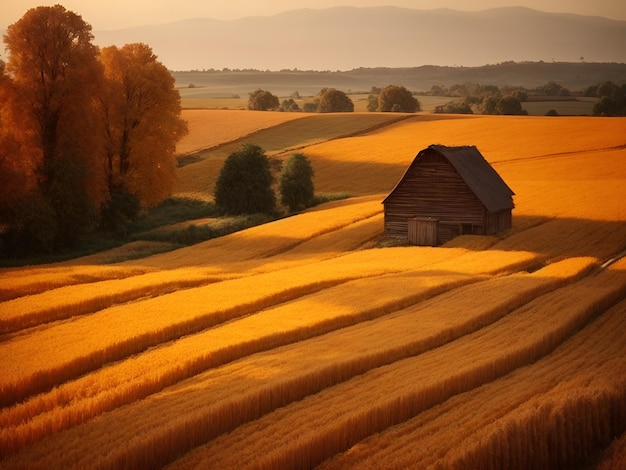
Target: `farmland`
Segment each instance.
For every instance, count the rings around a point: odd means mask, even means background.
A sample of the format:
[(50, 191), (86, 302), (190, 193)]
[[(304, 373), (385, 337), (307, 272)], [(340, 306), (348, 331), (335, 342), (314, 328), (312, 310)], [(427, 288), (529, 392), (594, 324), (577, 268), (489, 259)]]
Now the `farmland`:
[[(626, 464), (626, 138), (625, 118), (468, 116), (447, 116), (364, 113), (318, 115), (227, 110), (184, 110), (191, 133), (179, 143), (178, 153), (195, 157), (180, 168), (176, 194), (210, 200), (215, 179), (227, 155), (247, 141), (260, 145), (276, 163), (298, 150), (312, 160), (316, 193), (350, 195), (298, 214), (178, 250), (111, 264), (99, 264), (96, 256), (36, 267), (8, 268), (0, 270), (0, 468), (338, 468), (560, 468), (590, 463), (603, 469)], [(440, 247), (389, 246), (383, 238), (382, 202), (419, 150), (431, 144), (475, 145), (516, 193), (512, 229), (497, 236), (461, 236)]]

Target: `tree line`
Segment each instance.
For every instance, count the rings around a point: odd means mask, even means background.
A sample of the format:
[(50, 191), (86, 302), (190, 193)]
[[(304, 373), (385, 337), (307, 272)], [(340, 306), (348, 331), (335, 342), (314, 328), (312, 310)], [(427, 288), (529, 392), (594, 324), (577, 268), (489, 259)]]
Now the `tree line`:
[[(354, 104), (350, 97), (343, 91), (332, 88), (325, 87), (310, 101), (303, 104), (302, 110), (293, 98), (299, 99), (299, 95), (295, 94), (279, 103), (279, 97), (266, 90), (258, 89), (250, 93), (248, 103), (248, 109), (261, 111), (276, 110), (290, 112), (316, 112), (320, 113), (341, 112), (354, 112)], [(389, 85), (381, 89), (377, 89), (376, 94), (369, 94), (367, 111), (416, 113), (421, 110), (420, 102), (404, 86)]]
[(533, 89), (527, 89), (523, 87), (499, 87), (495, 85), (483, 85), (474, 83), (456, 84), (449, 87), (434, 85), (427, 94), (437, 96), (448, 96), (454, 99), (444, 105), (436, 107), (434, 113), (472, 114), (474, 113), (485, 114), (516, 115), (527, 113), (522, 109), (521, 103), (528, 101), (531, 96), (550, 97), (571, 97), (575, 100), (577, 96), (596, 98), (599, 100), (593, 105), (592, 116), (626, 116), (626, 82), (620, 86), (610, 81), (591, 86), (577, 92), (572, 91), (556, 82), (552, 81)]
[(90, 25), (77, 14), (56, 5), (29, 9), (22, 18), (8, 28), (4, 41), (9, 53), (7, 63), (0, 61), (0, 245), (5, 254), (18, 255), (29, 252), (47, 252), (77, 244), (84, 236), (96, 229), (112, 230), (137, 215), (140, 207), (156, 205), (172, 192), (176, 174), (175, 145), (187, 131), (186, 123), (181, 119), (180, 99), (172, 76), (147, 45), (139, 43), (99, 48), (94, 45)]

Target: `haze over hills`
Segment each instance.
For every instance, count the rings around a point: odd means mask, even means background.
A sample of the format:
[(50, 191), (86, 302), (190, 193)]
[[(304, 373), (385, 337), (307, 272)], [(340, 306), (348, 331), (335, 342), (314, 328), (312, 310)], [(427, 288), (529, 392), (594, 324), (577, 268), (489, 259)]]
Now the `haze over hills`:
[(238, 69), (279, 70), (284, 69), (317, 70), (348, 70), (361, 67), (410, 67), (422, 65), (475, 66), (511, 61), (604, 62), (626, 63), (626, 22), (591, 16), (542, 12), (524, 7), (504, 7), (475, 12), (464, 12), (448, 9), (420, 10), (392, 7), (337, 7), (319, 10), (301, 9), (265, 17), (250, 17), (228, 21), (200, 17), (166, 24), (145, 26), (113, 31), (95, 31), (95, 42), (101, 46), (139, 42), (149, 43), (164, 65), (173, 70)]

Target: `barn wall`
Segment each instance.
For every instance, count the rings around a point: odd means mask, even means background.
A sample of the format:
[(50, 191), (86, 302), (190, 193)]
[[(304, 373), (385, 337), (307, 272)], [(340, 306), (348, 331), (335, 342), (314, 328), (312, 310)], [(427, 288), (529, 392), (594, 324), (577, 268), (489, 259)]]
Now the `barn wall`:
[(414, 217), (433, 217), (439, 219), (438, 234), (438, 243), (443, 243), (462, 233), (475, 233), (479, 226), (482, 234), (484, 222), (484, 207), (450, 163), (444, 158), (433, 152), (423, 155), (410, 167), (401, 183), (385, 201), (385, 232), (387, 236), (393, 237), (406, 238), (408, 231), (408, 219)]
[(485, 212), (485, 235), (492, 235), (504, 230), (510, 229), (512, 226), (512, 211), (509, 209), (494, 214), (490, 214), (486, 209)]

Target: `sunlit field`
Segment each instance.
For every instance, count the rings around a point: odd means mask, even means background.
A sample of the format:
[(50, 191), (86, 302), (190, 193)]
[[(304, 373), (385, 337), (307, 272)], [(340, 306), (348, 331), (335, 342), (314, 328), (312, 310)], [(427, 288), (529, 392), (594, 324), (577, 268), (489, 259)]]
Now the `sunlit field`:
[[(180, 168), (177, 194), (212, 199), (214, 181), (226, 156), (245, 142), (257, 143), (278, 162), (298, 150), (312, 161), (316, 193), (349, 196), (273, 222), (177, 250), (113, 264), (98, 264), (93, 257), (55, 265), (0, 269), (0, 468), (321, 468), (325, 469), (436, 468), (619, 468), (626, 464), (626, 149), (626, 118), (446, 116), (365, 113), (320, 115), (223, 110), (185, 110), (191, 132), (179, 145), (178, 154), (198, 153), (199, 159)], [(420, 150), (431, 144), (476, 145), (516, 194), (512, 229), (497, 236), (461, 236), (440, 247), (397, 246), (384, 238), (382, 201)]]

